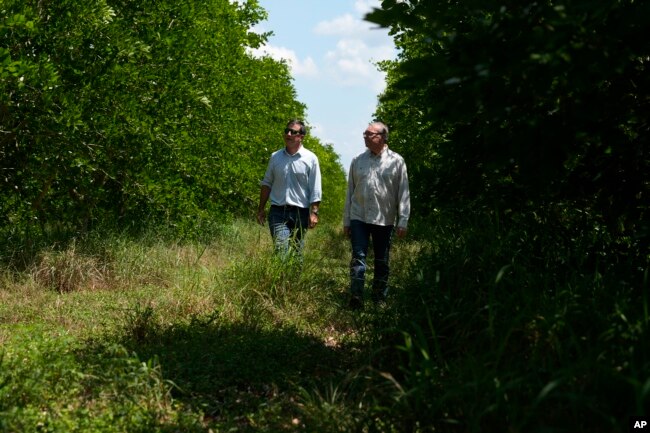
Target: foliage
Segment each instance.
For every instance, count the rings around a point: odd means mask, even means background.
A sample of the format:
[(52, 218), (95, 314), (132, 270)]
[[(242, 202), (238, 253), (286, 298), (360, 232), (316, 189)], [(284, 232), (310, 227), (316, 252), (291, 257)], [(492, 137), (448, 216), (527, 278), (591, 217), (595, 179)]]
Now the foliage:
[[(0, 9), (0, 113), (1, 221), (7, 238), (35, 238), (35, 230), (68, 232), (111, 224), (124, 228), (140, 229), (146, 225), (170, 225), (182, 233), (195, 231), (210, 219), (223, 220), (252, 211), (259, 195), (259, 185), (269, 153), (282, 143), (278, 133), (289, 118), (302, 117), (305, 107), (297, 100), (287, 65), (268, 58), (253, 58), (246, 51), (264, 42), (267, 35), (257, 35), (249, 29), (266, 15), (254, 0), (240, 4), (226, 0), (196, 1), (155, 1), (135, 2), (127, 0), (57, 1), (25, 1), (4, 0)], [(337, 167), (332, 149), (314, 141), (313, 147), (321, 149), (328, 170), (336, 173)]]
[(399, 346), (399, 356), (377, 359), (395, 392), (377, 398), (378, 418), (402, 431), (623, 431), (629, 414), (648, 414), (649, 364), (646, 344), (648, 329), (648, 205), (650, 162), (648, 158), (649, 105), (648, 45), (643, 42), (644, 16), (650, 12), (648, 2), (610, 0), (596, 4), (585, 1), (522, 2), (386, 0), (366, 19), (389, 28), (400, 51), (397, 61), (381, 63), (389, 79), (375, 116), (391, 125), (391, 145), (406, 157), (411, 180), (414, 211), (422, 225), (420, 237), (431, 249), (417, 257), (405, 290), (400, 321), (392, 335), (384, 334), (384, 346)]
[[(221, 233), (203, 243), (171, 241), (153, 236), (136, 241), (130, 236), (105, 232), (103, 236), (82, 238), (63, 252), (44, 252), (39, 265), (16, 274), (0, 286), (0, 431), (210, 431), (302, 431), (316, 425), (319, 431), (338, 431), (334, 414), (344, 414), (348, 426), (358, 422), (358, 411), (348, 411), (348, 391), (328, 397), (333, 411), (328, 419), (321, 419), (316, 398), (310, 399), (308, 390), (345, 380), (360, 354), (353, 315), (341, 312), (345, 259), (337, 252), (347, 240), (332, 226), (324, 225), (309, 233), (305, 261), (301, 268), (283, 269), (274, 256), (269, 232), (252, 221), (239, 220), (222, 227)], [(64, 279), (66, 290), (59, 290), (40, 274), (51, 264), (54, 275), (91, 274), (96, 269), (104, 269), (102, 286), (91, 286), (86, 280)]]
[(346, 191), (346, 181), (342, 166), (339, 157), (334, 150), (331, 144), (325, 144), (321, 145), (311, 137), (308, 136), (304, 141), (304, 145), (315, 153), (318, 157), (321, 169), (323, 196), (323, 202), (320, 208), (319, 217), (320, 221), (325, 223), (342, 221), (343, 208)]
[[(412, 221), (409, 239), (395, 241), (392, 251), (391, 295), (386, 306), (355, 312), (345, 311), (349, 246), (337, 223), (320, 226), (309, 234), (302, 268), (285, 268), (273, 257), (269, 231), (249, 220), (230, 223), (206, 243), (170, 241), (152, 234), (139, 241), (112, 233), (80, 239), (63, 252), (45, 252), (35, 266), (10, 277), (5, 270), (0, 290), (0, 431), (256, 431), (497, 432), (508, 431), (625, 431), (627, 415), (648, 413), (650, 402), (648, 324), (648, 277), (639, 284), (634, 274), (623, 280), (617, 273), (585, 272), (583, 261), (600, 260), (601, 255), (591, 256), (592, 244), (564, 241), (564, 233), (552, 232), (540, 239), (530, 220), (504, 222), (463, 211), (435, 213), (430, 219)], [(56, 269), (50, 273), (66, 284), (64, 291), (41, 276), (48, 265)], [(100, 269), (102, 285), (73, 276), (92, 275)]]
[(367, 19), (390, 28), (401, 51), (397, 61), (382, 64), (390, 78), (376, 115), (393, 126), (393, 143), (406, 156), (413, 177), (415, 206), (425, 214), (435, 207), (475, 200), (503, 210), (527, 206), (538, 207), (550, 202), (583, 209), (614, 232), (647, 240), (648, 176), (649, 106), (648, 44), (643, 43), (644, 17), (650, 12), (648, 2), (610, 0), (595, 5), (590, 1), (494, 2), (387, 1)]
[(647, 344), (650, 323), (648, 313), (648, 273), (638, 279), (632, 276), (622, 280), (616, 272), (586, 272), (581, 260), (590, 261), (591, 246), (565, 242), (562, 233), (549, 232), (544, 239), (521, 238), (526, 232), (535, 233), (528, 220), (504, 224), (490, 217), (470, 215), (463, 211), (437, 213), (426, 226), (426, 238), (432, 241), (413, 264), (399, 301), (400, 317), (393, 333), (383, 334), (383, 346), (395, 346), (399, 350), (395, 356), (382, 356), (377, 360), (394, 391), (376, 395), (378, 407), (390, 408), (380, 418), (400, 431), (495, 432), (510, 431), (590, 431), (625, 432), (629, 415), (650, 414), (650, 355)]
[(163, 378), (160, 366), (154, 358), (144, 363), (118, 345), (108, 347), (101, 353), (83, 353), (78, 343), (69, 337), (53, 338), (41, 335), (37, 328), (18, 329), (9, 351), (5, 350), (0, 369), (0, 377), (4, 386), (0, 388), (0, 430), (29, 432), (44, 431), (161, 432), (179, 430), (194, 432), (202, 431), (200, 417), (185, 411), (182, 406), (172, 404), (170, 396), (170, 383)]

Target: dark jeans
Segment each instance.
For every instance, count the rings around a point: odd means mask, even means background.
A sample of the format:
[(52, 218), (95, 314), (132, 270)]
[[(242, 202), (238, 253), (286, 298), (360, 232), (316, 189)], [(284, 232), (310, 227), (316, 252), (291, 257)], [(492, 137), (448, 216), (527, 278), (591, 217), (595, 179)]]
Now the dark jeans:
[(365, 282), (365, 274), (367, 269), (366, 258), (371, 236), (374, 255), (374, 275), (372, 287), (372, 300), (377, 301), (384, 300), (388, 292), (389, 262), (389, 254), (391, 241), (393, 230), (393, 226), (382, 226), (369, 224), (353, 219), (350, 223), (350, 233), (352, 248), (352, 259), (350, 265), (350, 272), (351, 282), (350, 291), (353, 296), (363, 299), (363, 294)]
[(304, 243), (304, 239), (309, 223), (309, 209), (292, 206), (278, 206), (272, 205), (268, 217), (269, 227), (274, 243), (275, 252), (284, 258), (287, 258), (294, 255), (301, 256)]

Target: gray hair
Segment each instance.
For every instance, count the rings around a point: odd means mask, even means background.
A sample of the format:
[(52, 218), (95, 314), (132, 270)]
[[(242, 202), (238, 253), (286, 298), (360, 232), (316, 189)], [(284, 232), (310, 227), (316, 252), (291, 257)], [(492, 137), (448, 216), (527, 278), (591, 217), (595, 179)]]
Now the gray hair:
[(374, 126), (382, 128), (381, 129), (381, 134), (383, 137), (385, 141), (387, 141), (389, 136), (389, 129), (387, 125), (382, 122), (378, 121), (374, 121), (370, 123), (370, 126)]

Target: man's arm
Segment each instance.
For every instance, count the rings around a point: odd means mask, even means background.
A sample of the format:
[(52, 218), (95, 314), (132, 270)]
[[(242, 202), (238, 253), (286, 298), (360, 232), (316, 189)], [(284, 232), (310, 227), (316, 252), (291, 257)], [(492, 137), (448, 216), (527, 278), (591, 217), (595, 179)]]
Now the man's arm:
[(257, 220), (260, 225), (264, 225), (266, 217), (265, 208), (271, 192), (271, 188), (265, 185), (261, 186), (260, 194), (258, 210), (257, 215)]
[(354, 184), (353, 167), (355, 162), (356, 156), (350, 164), (348, 175), (348, 180), (346, 192), (346, 197), (344, 205), (343, 220), (343, 230), (344, 234), (348, 237), (350, 236), (350, 222), (351, 202), (354, 189)]
[(398, 238), (404, 238), (407, 233), (407, 225), (410, 215), (410, 196), (408, 176), (406, 165), (404, 161), (402, 161), (402, 166), (399, 173), (400, 181), (399, 179), (398, 202), (398, 226), (396, 230)]

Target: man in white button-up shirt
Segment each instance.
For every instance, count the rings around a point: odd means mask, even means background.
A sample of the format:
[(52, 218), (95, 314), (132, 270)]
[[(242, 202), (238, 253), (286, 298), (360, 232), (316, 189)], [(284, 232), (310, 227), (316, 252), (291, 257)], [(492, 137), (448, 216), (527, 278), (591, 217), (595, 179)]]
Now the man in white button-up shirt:
[(351, 283), (350, 288), (350, 308), (359, 309), (363, 307), (363, 294), (365, 282), (366, 258), (370, 239), (372, 236), (374, 257), (374, 275), (371, 296), (375, 303), (384, 302), (388, 291), (390, 239), (394, 230), (400, 239), (406, 235), (410, 209), (410, 198), (406, 165), (402, 157), (387, 147), (388, 127), (379, 121), (369, 125), (363, 135), (367, 150), (353, 158), (350, 166), (343, 221), (345, 234), (351, 239), (352, 257), (350, 268)]
[(288, 122), (284, 132), (285, 147), (273, 153), (262, 181), (257, 217), (259, 224), (264, 225), (266, 218), (265, 208), (267, 201), (271, 201), (268, 222), (276, 252), (287, 258), (295, 253), (300, 261), (302, 250), (307, 229), (316, 227), (319, 221), (318, 214), (322, 193), (319, 160), (315, 154), (302, 146), (302, 140), (306, 134), (306, 126), (302, 121), (295, 119)]

